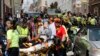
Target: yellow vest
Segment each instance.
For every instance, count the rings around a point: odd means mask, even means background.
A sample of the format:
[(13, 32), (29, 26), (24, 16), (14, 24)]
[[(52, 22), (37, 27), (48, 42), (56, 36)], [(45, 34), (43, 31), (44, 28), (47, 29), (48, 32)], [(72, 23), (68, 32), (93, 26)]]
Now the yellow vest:
[(17, 29), (19, 33), (20, 37), (28, 37), (29, 32), (28, 28), (25, 28), (25, 29), (20, 26), (17, 26)]
[(86, 22), (85, 18), (82, 18), (81, 22), (82, 24), (86, 24)]
[(96, 19), (94, 18), (90, 20), (90, 24), (92, 25), (96, 25)]
[(71, 29), (74, 33), (75, 35), (78, 31), (78, 27), (76, 26), (72, 26)]
[(93, 18), (89, 17), (88, 20), (89, 24), (91, 22), (89, 21)]
[(81, 17), (77, 17), (76, 19), (79, 23), (81, 21)]

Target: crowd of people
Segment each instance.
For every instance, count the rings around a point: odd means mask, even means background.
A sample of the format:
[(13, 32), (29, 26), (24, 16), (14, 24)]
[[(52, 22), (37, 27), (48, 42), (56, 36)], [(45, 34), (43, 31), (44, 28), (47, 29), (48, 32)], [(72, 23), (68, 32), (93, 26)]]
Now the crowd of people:
[[(46, 54), (46, 56), (49, 55), (47, 56), (52, 56), (53, 53), (54, 55), (55, 56), (66, 56), (67, 48), (68, 50), (67, 46), (69, 45), (69, 42), (73, 42), (73, 40), (71, 36), (70, 37), (71, 33), (72, 35), (71, 30), (77, 30), (74, 28), (79, 28), (86, 27), (92, 25), (92, 26), (96, 26), (100, 25), (99, 20), (100, 22), (99, 17), (93, 15), (87, 14), (89, 15), (85, 16), (81, 14), (77, 14), (77, 15), (73, 13), (73, 14), (70, 12), (66, 13), (68, 14), (64, 13), (59, 15), (53, 16), (47, 15), (43, 17), (40, 16), (36, 17), (35, 16), (31, 17), (15, 18), (8, 17), (8, 21), (7, 19), (4, 23), (4, 26), (0, 21), (0, 41), (1, 55), (4, 56), (19, 56), (20, 52), (19, 53), (20, 48), (30, 48), (28, 47), (33, 46), (39, 43), (46, 42), (50, 40), (53, 40), (54, 44), (53, 48), (49, 48), (49, 49)], [(1, 19), (0, 19), (1, 22), (3, 20)], [(31, 44), (31, 45), (29, 44), (30, 42)]]

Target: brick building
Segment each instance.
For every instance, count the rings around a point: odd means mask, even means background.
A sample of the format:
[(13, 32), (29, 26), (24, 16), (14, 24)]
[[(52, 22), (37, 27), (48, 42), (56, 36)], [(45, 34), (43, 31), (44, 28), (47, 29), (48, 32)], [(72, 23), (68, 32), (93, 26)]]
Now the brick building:
[(100, 16), (100, 0), (89, 0), (89, 12), (96, 15)]

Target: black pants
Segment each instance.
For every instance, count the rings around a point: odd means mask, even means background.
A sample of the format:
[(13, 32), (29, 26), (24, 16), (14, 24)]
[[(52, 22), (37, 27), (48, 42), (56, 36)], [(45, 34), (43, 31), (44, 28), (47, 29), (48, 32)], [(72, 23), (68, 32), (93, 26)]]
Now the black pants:
[(66, 50), (62, 48), (58, 50), (57, 49), (54, 53), (54, 56), (68, 56), (66, 54)]
[(11, 48), (9, 48), (8, 51), (8, 56), (19, 56), (19, 48), (15, 47)]
[[(58, 38), (56, 36), (54, 39), (55, 46), (55, 50), (52, 52), (54, 52), (54, 56), (66, 56), (66, 49), (64, 48), (58, 48), (58, 50), (56, 50), (56, 47), (60, 47), (61, 45), (61, 43), (65, 45), (64, 46), (66, 45), (65, 42), (60, 42), (62, 41)], [(49, 52), (49, 54), (50, 54), (50, 53)]]
[(0, 36), (0, 45), (2, 46), (2, 50), (3, 56), (5, 56), (5, 55), (6, 43), (5, 45), (6, 40), (5, 36), (1, 35)]
[(27, 37), (23, 37), (25, 38), (20, 38), (19, 41), (19, 46), (20, 48), (24, 48), (26, 47), (22, 44), (25, 43), (29, 40), (28, 39)]

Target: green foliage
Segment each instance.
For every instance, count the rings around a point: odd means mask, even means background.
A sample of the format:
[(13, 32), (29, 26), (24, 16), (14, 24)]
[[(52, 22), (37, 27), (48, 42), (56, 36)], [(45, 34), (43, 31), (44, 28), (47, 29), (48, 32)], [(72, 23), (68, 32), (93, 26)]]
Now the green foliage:
[(50, 8), (53, 9), (57, 9), (58, 7), (58, 2), (53, 2), (55, 3), (51, 3)]

